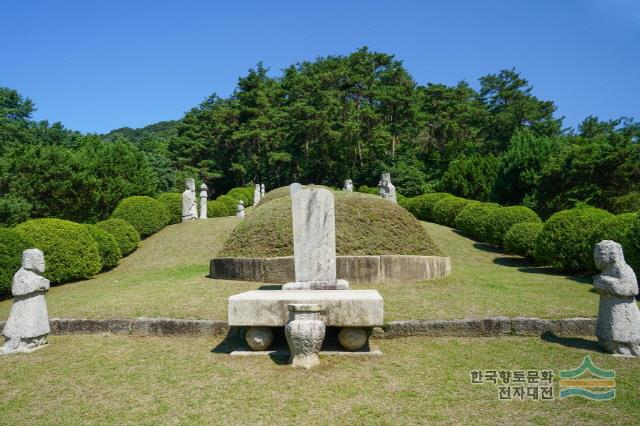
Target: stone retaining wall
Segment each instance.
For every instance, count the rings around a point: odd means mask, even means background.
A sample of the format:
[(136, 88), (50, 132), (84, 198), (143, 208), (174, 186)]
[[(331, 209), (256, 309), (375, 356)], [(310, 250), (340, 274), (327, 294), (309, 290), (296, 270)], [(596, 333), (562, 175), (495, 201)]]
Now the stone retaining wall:
[[(422, 281), (444, 277), (451, 273), (451, 261), (449, 257), (426, 256), (382, 255), (380, 256), (337, 256), (336, 261), (337, 277), (353, 283), (368, 283), (373, 284), (395, 282), (411, 282)], [(294, 257), (277, 257), (275, 258), (213, 258), (210, 263), (210, 278), (245, 281), (254, 281), (268, 283), (283, 283), (295, 281)]]
[[(548, 332), (558, 336), (594, 336), (595, 330), (596, 318), (577, 318), (555, 319), (491, 317), (453, 320), (421, 320), (391, 321), (373, 331), (374, 338), (394, 338), (416, 336), (443, 337), (482, 337), (511, 335), (520, 336), (539, 336)], [(80, 334), (98, 334), (105, 333), (153, 336), (186, 335), (193, 336), (225, 336), (229, 330), (228, 322), (219, 320), (197, 320), (162, 318), (142, 318), (132, 319), (82, 319), (54, 318), (50, 319), (51, 333), (55, 335)], [(4, 328), (4, 322), (0, 322), (0, 329)]]

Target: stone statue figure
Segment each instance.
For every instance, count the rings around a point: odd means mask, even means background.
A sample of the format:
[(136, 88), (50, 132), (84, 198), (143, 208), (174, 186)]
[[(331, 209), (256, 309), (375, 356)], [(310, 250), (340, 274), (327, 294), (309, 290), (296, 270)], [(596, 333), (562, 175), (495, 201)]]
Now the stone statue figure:
[(195, 183), (194, 179), (190, 178), (186, 180), (186, 190), (182, 194), (182, 223), (197, 219), (198, 215), (196, 203), (195, 188)]
[(199, 195), (200, 197), (200, 214), (199, 218), (202, 219), (207, 219), (208, 196), (208, 188), (206, 184), (202, 183), (200, 190), (201, 190)]
[(389, 200), (397, 204), (397, 200), (395, 186), (391, 182), (390, 173), (383, 173), (380, 181), (378, 185), (379, 193), (381, 197)]
[(263, 182), (261, 185), (260, 193), (261, 191), (260, 199), (262, 199), (265, 195), (265, 186)]
[(237, 206), (237, 210), (236, 217), (240, 218), (244, 218), (245, 217), (244, 202), (241, 200), (239, 200)]
[(253, 205), (255, 206), (256, 205), (260, 202), (261, 198), (261, 188), (260, 184), (256, 184), (255, 186), (254, 193)]
[(344, 183), (343, 191), (348, 192), (353, 192), (353, 183), (351, 179), (347, 179)]
[(621, 245), (614, 241), (606, 240), (594, 245), (594, 258), (597, 268), (602, 272), (595, 276), (593, 283), (595, 291), (600, 295), (599, 308), (596, 329), (596, 336), (600, 345), (607, 351), (617, 356), (640, 356), (640, 312), (634, 298), (638, 293), (638, 286), (635, 274), (631, 267), (625, 262)]
[(45, 295), (50, 287), (49, 281), (41, 275), (45, 272), (45, 262), (43, 252), (38, 249), (27, 249), (22, 254), (22, 266), (14, 276), (12, 284), (12, 292), (14, 299), (9, 316), (3, 331), (6, 340), (0, 352), (4, 354), (19, 352), (30, 352), (45, 344), (50, 330)]

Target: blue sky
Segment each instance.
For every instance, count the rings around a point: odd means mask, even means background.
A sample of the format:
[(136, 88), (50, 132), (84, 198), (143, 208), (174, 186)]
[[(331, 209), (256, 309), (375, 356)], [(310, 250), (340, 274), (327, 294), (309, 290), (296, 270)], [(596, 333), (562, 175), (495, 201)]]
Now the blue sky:
[(375, 51), (396, 54), (420, 85), (430, 82), (452, 84), (464, 79), (477, 88), (477, 78), (513, 66), (533, 84), (535, 96), (554, 101), (567, 126), (575, 126), (590, 113), (606, 119), (625, 115), (640, 119), (640, 0), (432, 1), (252, 1), (218, 2), (214, 1), (72, 0), (49, 1), (3, 0), (0, 6), (0, 85), (15, 88), (38, 104), (35, 118), (62, 122), (66, 127), (85, 132), (105, 132), (118, 127), (140, 127), (163, 120), (178, 118), (214, 91), (224, 97), (233, 92), (238, 78), (260, 60), (275, 74), (292, 63), (332, 54), (347, 54), (364, 45)]

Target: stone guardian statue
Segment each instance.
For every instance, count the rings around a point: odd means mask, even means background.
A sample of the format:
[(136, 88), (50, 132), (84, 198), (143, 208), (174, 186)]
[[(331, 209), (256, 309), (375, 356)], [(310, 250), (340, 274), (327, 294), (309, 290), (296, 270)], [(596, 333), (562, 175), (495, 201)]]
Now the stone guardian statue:
[(200, 187), (200, 214), (199, 219), (207, 219), (208, 196), (208, 189), (207, 184), (203, 183)]
[(397, 204), (397, 200), (395, 186), (391, 182), (390, 173), (383, 173), (380, 181), (378, 185), (379, 193), (381, 197), (389, 200)]
[(14, 299), (9, 316), (3, 331), (6, 341), (0, 350), (0, 354), (6, 354), (20, 352), (30, 352), (46, 344), (47, 336), (50, 332), (47, 307), (45, 298), (45, 294), (50, 288), (49, 280), (42, 276), (45, 270), (44, 253), (38, 249), (27, 249), (22, 254), (22, 266), (14, 276), (12, 284), (12, 293)]
[(351, 179), (346, 179), (344, 183), (343, 191), (348, 192), (353, 192), (353, 183)]
[(614, 241), (604, 240), (594, 246), (594, 258), (597, 268), (602, 272), (595, 276), (593, 283), (595, 291), (600, 295), (599, 308), (596, 329), (596, 336), (600, 345), (607, 351), (618, 356), (636, 357), (640, 355), (640, 313), (634, 297), (638, 294), (638, 286), (635, 274), (631, 267), (625, 262), (621, 245)]
[(239, 200), (237, 206), (237, 210), (236, 217), (239, 218), (244, 218), (245, 216), (244, 202), (241, 200)]
[(196, 203), (195, 188), (195, 183), (194, 179), (190, 178), (185, 181), (186, 186), (186, 190), (182, 194), (182, 223), (197, 219), (198, 215)]

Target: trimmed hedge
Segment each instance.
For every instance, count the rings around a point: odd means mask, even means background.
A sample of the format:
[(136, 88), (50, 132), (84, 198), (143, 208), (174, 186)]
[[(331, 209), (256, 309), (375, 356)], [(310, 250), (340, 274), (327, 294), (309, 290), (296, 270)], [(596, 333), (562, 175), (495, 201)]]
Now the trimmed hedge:
[(119, 202), (111, 217), (115, 219), (123, 219), (130, 223), (136, 230), (142, 239), (160, 230), (170, 222), (170, 212), (164, 204), (153, 198), (146, 196), (133, 196), (125, 198)]
[(542, 231), (537, 238), (534, 256), (538, 262), (550, 265), (564, 270), (582, 272), (590, 272), (595, 271), (595, 265), (593, 259), (592, 234), (603, 220), (610, 218), (613, 214), (601, 209), (581, 206), (568, 210), (563, 210), (552, 215), (545, 224)]
[(417, 218), (417, 219), (425, 221), (433, 221), (431, 214), (434, 205), (446, 197), (454, 197), (448, 193), (427, 193), (411, 198), (407, 201), (403, 202), (403, 206)]
[(126, 221), (122, 219), (107, 219), (107, 220), (99, 222), (95, 225), (97, 226), (110, 234), (115, 238), (120, 248), (121, 254), (125, 256), (131, 253), (137, 248), (140, 241), (140, 236), (134, 227)]
[(239, 187), (231, 189), (226, 195), (233, 197), (236, 201), (236, 207), (237, 205), (237, 201), (242, 200), (246, 208), (251, 205), (253, 201), (253, 193), (249, 196), (248, 192), (245, 189), (245, 187)]
[[(627, 214), (616, 216), (620, 222), (615, 228), (627, 228), (626, 232), (621, 243), (623, 247), (626, 262), (632, 267), (638, 276), (640, 276), (640, 213), (634, 214)], [(617, 233), (621, 231), (610, 231)], [(625, 222), (628, 222), (628, 229)], [(616, 235), (608, 234), (615, 237)]]
[(492, 215), (502, 207), (497, 204), (474, 201), (467, 204), (455, 218), (455, 227), (465, 235), (478, 241), (489, 243), (490, 237), (490, 226)]
[(528, 222), (541, 222), (540, 218), (534, 211), (527, 207), (523, 206), (510, 206), (506, 207), (502, 207), (493, 212), (489, 221), (489, 242), (497, 246), (503, 246), (503, 239), (512, 226), (519, 223)]
[(93, 224), (86, 224), (84, 225), (98, 245), (98, 249), (101, 260), (101, 270), (106, 270), (111, 269), (117, 265), (119, 260), (122, 256), (120, 247), (115, 237), (103, 229)]
[(370, 194), (379, 195), (379, 189), (376, 187), (370, 187), (366, 185), (361, 185), (357, 188), (357, 192), (365, 193)]
[(5, 298), (11, 295), (11, 289), (13, 276), (21, 266), (21, 255), (24, 250), (31, 248), (29, 241), (24, 238), (17, 232), (13, 229), (7, 228), (0, 228), (0, 298)]
[(211, 200), (213, 201), (208, 201), (207, 210), (207, 218), (223, 217), (228, 216), (228, 210), (226, 205), (216, 200)]
[(504, 248), (509, 253), (532, 258), (534, 252), (537, 239), (544, 226), (543, 222), (521, 222), (514, 225), (508, 230), (504, 237)]
[(182, 193), (162, 193), (157, 196), (157, 200), (164, 204), (167, 209), (169, 213), (169, 223), (174, 224), (181, 223), (182, 217)]
[(16, 231), (34, 247), (44, 251), (46, 266), (45, 275), (51, 282), (60, 283), (87, 278), (97, 274), (101, 268), (101, 262), (98, 245), (84, 225), (64, 220), (47, 218), (30, 220), (16, 226)]
[(456, 217), (463, 209), (467, 205), (472, 201), (470, 200), (454, 196), (444, 197), (433, 206), (431, 213), (432, 220), (439, 224), (449, 226), (454, 226)]
[(227, 214), (224, 216), (231, 216), (235, 215), (237, 208), (238, 200), (233, 197), (229, 195), (223, 195), (219, 197), (215, 200), (221, 203), (225, 206), (227, 210)]

